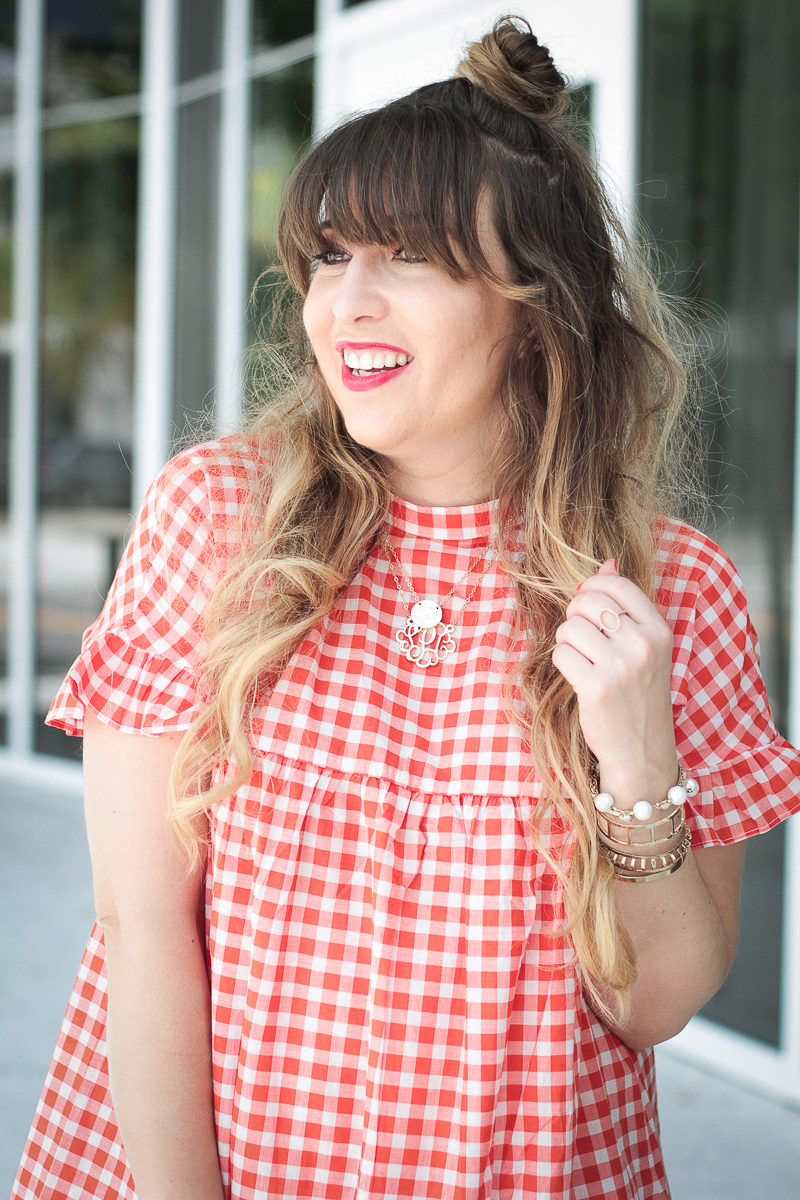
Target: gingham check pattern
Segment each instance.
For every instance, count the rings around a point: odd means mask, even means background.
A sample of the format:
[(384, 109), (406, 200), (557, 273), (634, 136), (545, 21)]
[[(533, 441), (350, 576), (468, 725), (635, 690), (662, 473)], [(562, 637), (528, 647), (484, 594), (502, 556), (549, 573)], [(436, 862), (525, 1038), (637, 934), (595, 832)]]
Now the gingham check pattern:
[[(652, 1055), (626, 1050), (586, 1008), (568, 943), (554, 935), (563, 916), (557, 883), (530, 841), (527, 824), (536, 787), (519, 733), (505, 714), (502, 685), (505, 656), (514, 655), (512, 587), (496, 566), (489, 570), (457, 625), (455, 655), (426, 672), (406, 662), (393, 638), (405, 615), (388, 563), (376, 546), (336, 608), (300, 647), (253, 726), (258, 765), (249, 784), (213, 811), (207, 886), (208, 943), (213, 997), (213, 1063), (220, 1158), (231, 1198), (506, 1200), (539, 1197), (644, 1199), (668, 1194), (659, 1147)], [(119, 728), (153, 733), (187, 728), (198, 704), (195, 683), (205, 601), (235, 544), (236, 517), (253, 474), (265, 466), (247, 446), (229, 439), (179, 456), (150, 491), (107, 603), (51, 710), (51, 722), (79, 734), (85, 705)], [(723, 554), (700, 534), (670, 522), (661, 533), (659, 604), (675, 629), (674, 707), (680, 754), (702, 786), (690, 817), (696, 845), (724, 844), (764, 830), (800, 807), (798, 756), (772, 729), (740, 585)], [(135, 1196), (114, 1120), (104, 1049), (105, 971), (102, 942), (96, 930), (87, 949), (14, 1191), (14, 1197)], [(396, 500), (386, 530), (419, 594), (444, 596), (491, 534), (495, 506), (423, 510)], [(459, 610), (473, 579), (459, 585), (446, 619)]]

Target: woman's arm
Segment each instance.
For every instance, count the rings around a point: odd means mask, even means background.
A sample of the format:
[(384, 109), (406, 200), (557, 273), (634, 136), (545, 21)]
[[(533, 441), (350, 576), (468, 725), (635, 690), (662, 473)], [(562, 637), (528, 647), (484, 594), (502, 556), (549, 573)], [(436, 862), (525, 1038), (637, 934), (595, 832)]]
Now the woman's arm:
[(673, 1037), (720, 987), (733, 963), (738, 929), (738, 901), (744, 846), (740, 844), (728, 847), (692, 851), (680, 869), (666, 879), (639, 883), (616, 882), (616, 908), (633, 941), (637, 958), (637, 978), (631, 993), (631, 1019), (623, 1026), (615, 1026), (615, 1032), (631, 1049), (643, 1049)]
[[(664, 800), (678, 773), (670, 694), (672, 632), (646, 596), (630, 581), (619, 576), (610, 562), (583, 584), (559, 630), (552, 661), (576, 691), (583, 734), (598, 763), (601, 790), (610, 794), (619, 808), (630, 809), (640, 799), (653, 803)], [(738, 931), (738, 898), (744, 850), (739, 846), (692, 850), (679, 870), (665, 878), (645, 881), (616, 881), (616, 907), (636, 950), (638, 976), (631, 993), (631, 1019), (614, 1030), (632, 1048), (641, 1049), (673, 1036), (720, 987), (733, 961)], [(616, 624), (613, 614), (623, 614)]]
[(104, 933), (108, 970), (108, 1049), (112, 1094), (118, 1123), (140, 1200), (222, 1200), (223, 1192), (217, 1153), (212, 1090), (210, 1036), (210, 997), (205, 954), (202, 870), (188, 871), (186, 860), (173, 842), (167, 818), (168, 779), (181, 734), (150, 737), (121, 733), (86, 713), (84, 743), (86, 814), (97, 914)]

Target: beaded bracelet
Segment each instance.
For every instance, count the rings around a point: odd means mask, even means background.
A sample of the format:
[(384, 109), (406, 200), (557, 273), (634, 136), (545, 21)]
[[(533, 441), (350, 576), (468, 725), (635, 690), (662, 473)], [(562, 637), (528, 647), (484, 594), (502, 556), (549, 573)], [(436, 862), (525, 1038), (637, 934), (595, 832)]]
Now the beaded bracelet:
[[(637, 802), (631, 810), (619, 809), (610, 793), (599, 793), (596, 775), (591, 778), (591, 793), (594, 799), (601, 852), (611, 864), (616, 877), (621, 880), (633, 882), (665, 878), (678, 870), (687, 857), (691, 844), (691, 835), (685, 823), (683, 806), (689, 797), (697, 794), (700, 788), (694, 779), (687, 779), (680, 764), (677, 783), (670, 788), (665, 799), (654, 804), (644, 801)], [(642, 854), (642, 849), (678, 838), (661, 854)], [(651, 822), (654, 810), (670, 811), (663, 817)], [(618, 850), (618, 846), (624, 847), (625, 853)]]
[[(678, 782), (669, 789), (665, 799), (654, 804), (640, 800), (629, 810), (619, 808), (610, 794), (598, 791), (597, 777), (593, 775), (591, 781), (591, 791), (598, 816), (598, 831), (601, 836), (626, 847), (646, 846), (669, 840), (683, 832), (684, 824), (683, 806), (688, 798), (697, 794), (700, 788), (695, 780), (686, 778), (683, 768), (679, 765)], [(673, 810), (655, 821), (651, 821), (654, 811)]]

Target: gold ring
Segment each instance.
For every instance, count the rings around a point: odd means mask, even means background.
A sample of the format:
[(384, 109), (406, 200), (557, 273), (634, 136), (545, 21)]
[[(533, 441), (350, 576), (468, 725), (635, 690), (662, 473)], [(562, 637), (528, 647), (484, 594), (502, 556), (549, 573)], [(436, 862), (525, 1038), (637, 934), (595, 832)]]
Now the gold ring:
[[(602, 631), (611, 634), (615, 633), (621, 628), (621, 617), (627, 615), (626, 610), (622, 610), (616, 611), (609, 608), (605, 608), (600, 611), (599, 618)], [(607, 616), (611, 618), (611, 621), (607, 620)]]

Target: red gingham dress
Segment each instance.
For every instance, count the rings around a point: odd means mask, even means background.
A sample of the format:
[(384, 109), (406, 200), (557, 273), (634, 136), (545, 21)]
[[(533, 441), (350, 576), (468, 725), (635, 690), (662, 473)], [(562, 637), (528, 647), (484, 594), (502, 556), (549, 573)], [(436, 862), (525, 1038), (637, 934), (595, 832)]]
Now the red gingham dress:
[[(531, 802), (538, 789), (519, 730), (507, 716), (502, 687), (507, 657), (515, 657), (513, 585), (493, 563), (460, 613), (479, 571), (457, 585), (448, 614), (458, 613), (455, 654), (426, 671), (406, 661), (394, 638), (406, 615), (386, 559), (377, 544), (335, 608), (299, 647), (252, 727), (257, 766), (249, 783), (212, 811), (207, 878), (207, 940), (213, 1011), (213, 1071), (220, 1162), (230, 1198), (465, 1200), (645, 1198), (669, 1195), (660, 1152), (652, 1054), (630, 1051), (587, 1009), (569, 942), (556, 934), (564, 917), (557, 882), (528, 835)], [(196, 682), (205, 601), (236, 546), (237, 515), (263, 462), (248, 444), (229, 438), (182, 454), (167, 467), (148, 495), (107, 602), (51, 710), (50, 722), (79, 735), (85, 706), (120, 729), (150, 734), (187, 729), (198, 709)], [(798, 755), (773, 729), (740, 584), (728, 560), (706, 537), (670, 522), (661, 536), (659, 606), (675, 630), (673, 696), (679, 753), (701, 786), (688, 817), (696, 846), (724, 845), (763, 831), (800, 807)], [(15, 1186), (14, 1197), (135, 1197), (113, 1112), (105, 1051), (105, 960), (101, 935), (96, 928), (88, 945)], [(394, 500), (385, 529), (419, 595), (445, 596), (490, 538), (496, 505), (424, 509)], [(544, 832), (555, 847), (562, 832), (554, 820)]]

